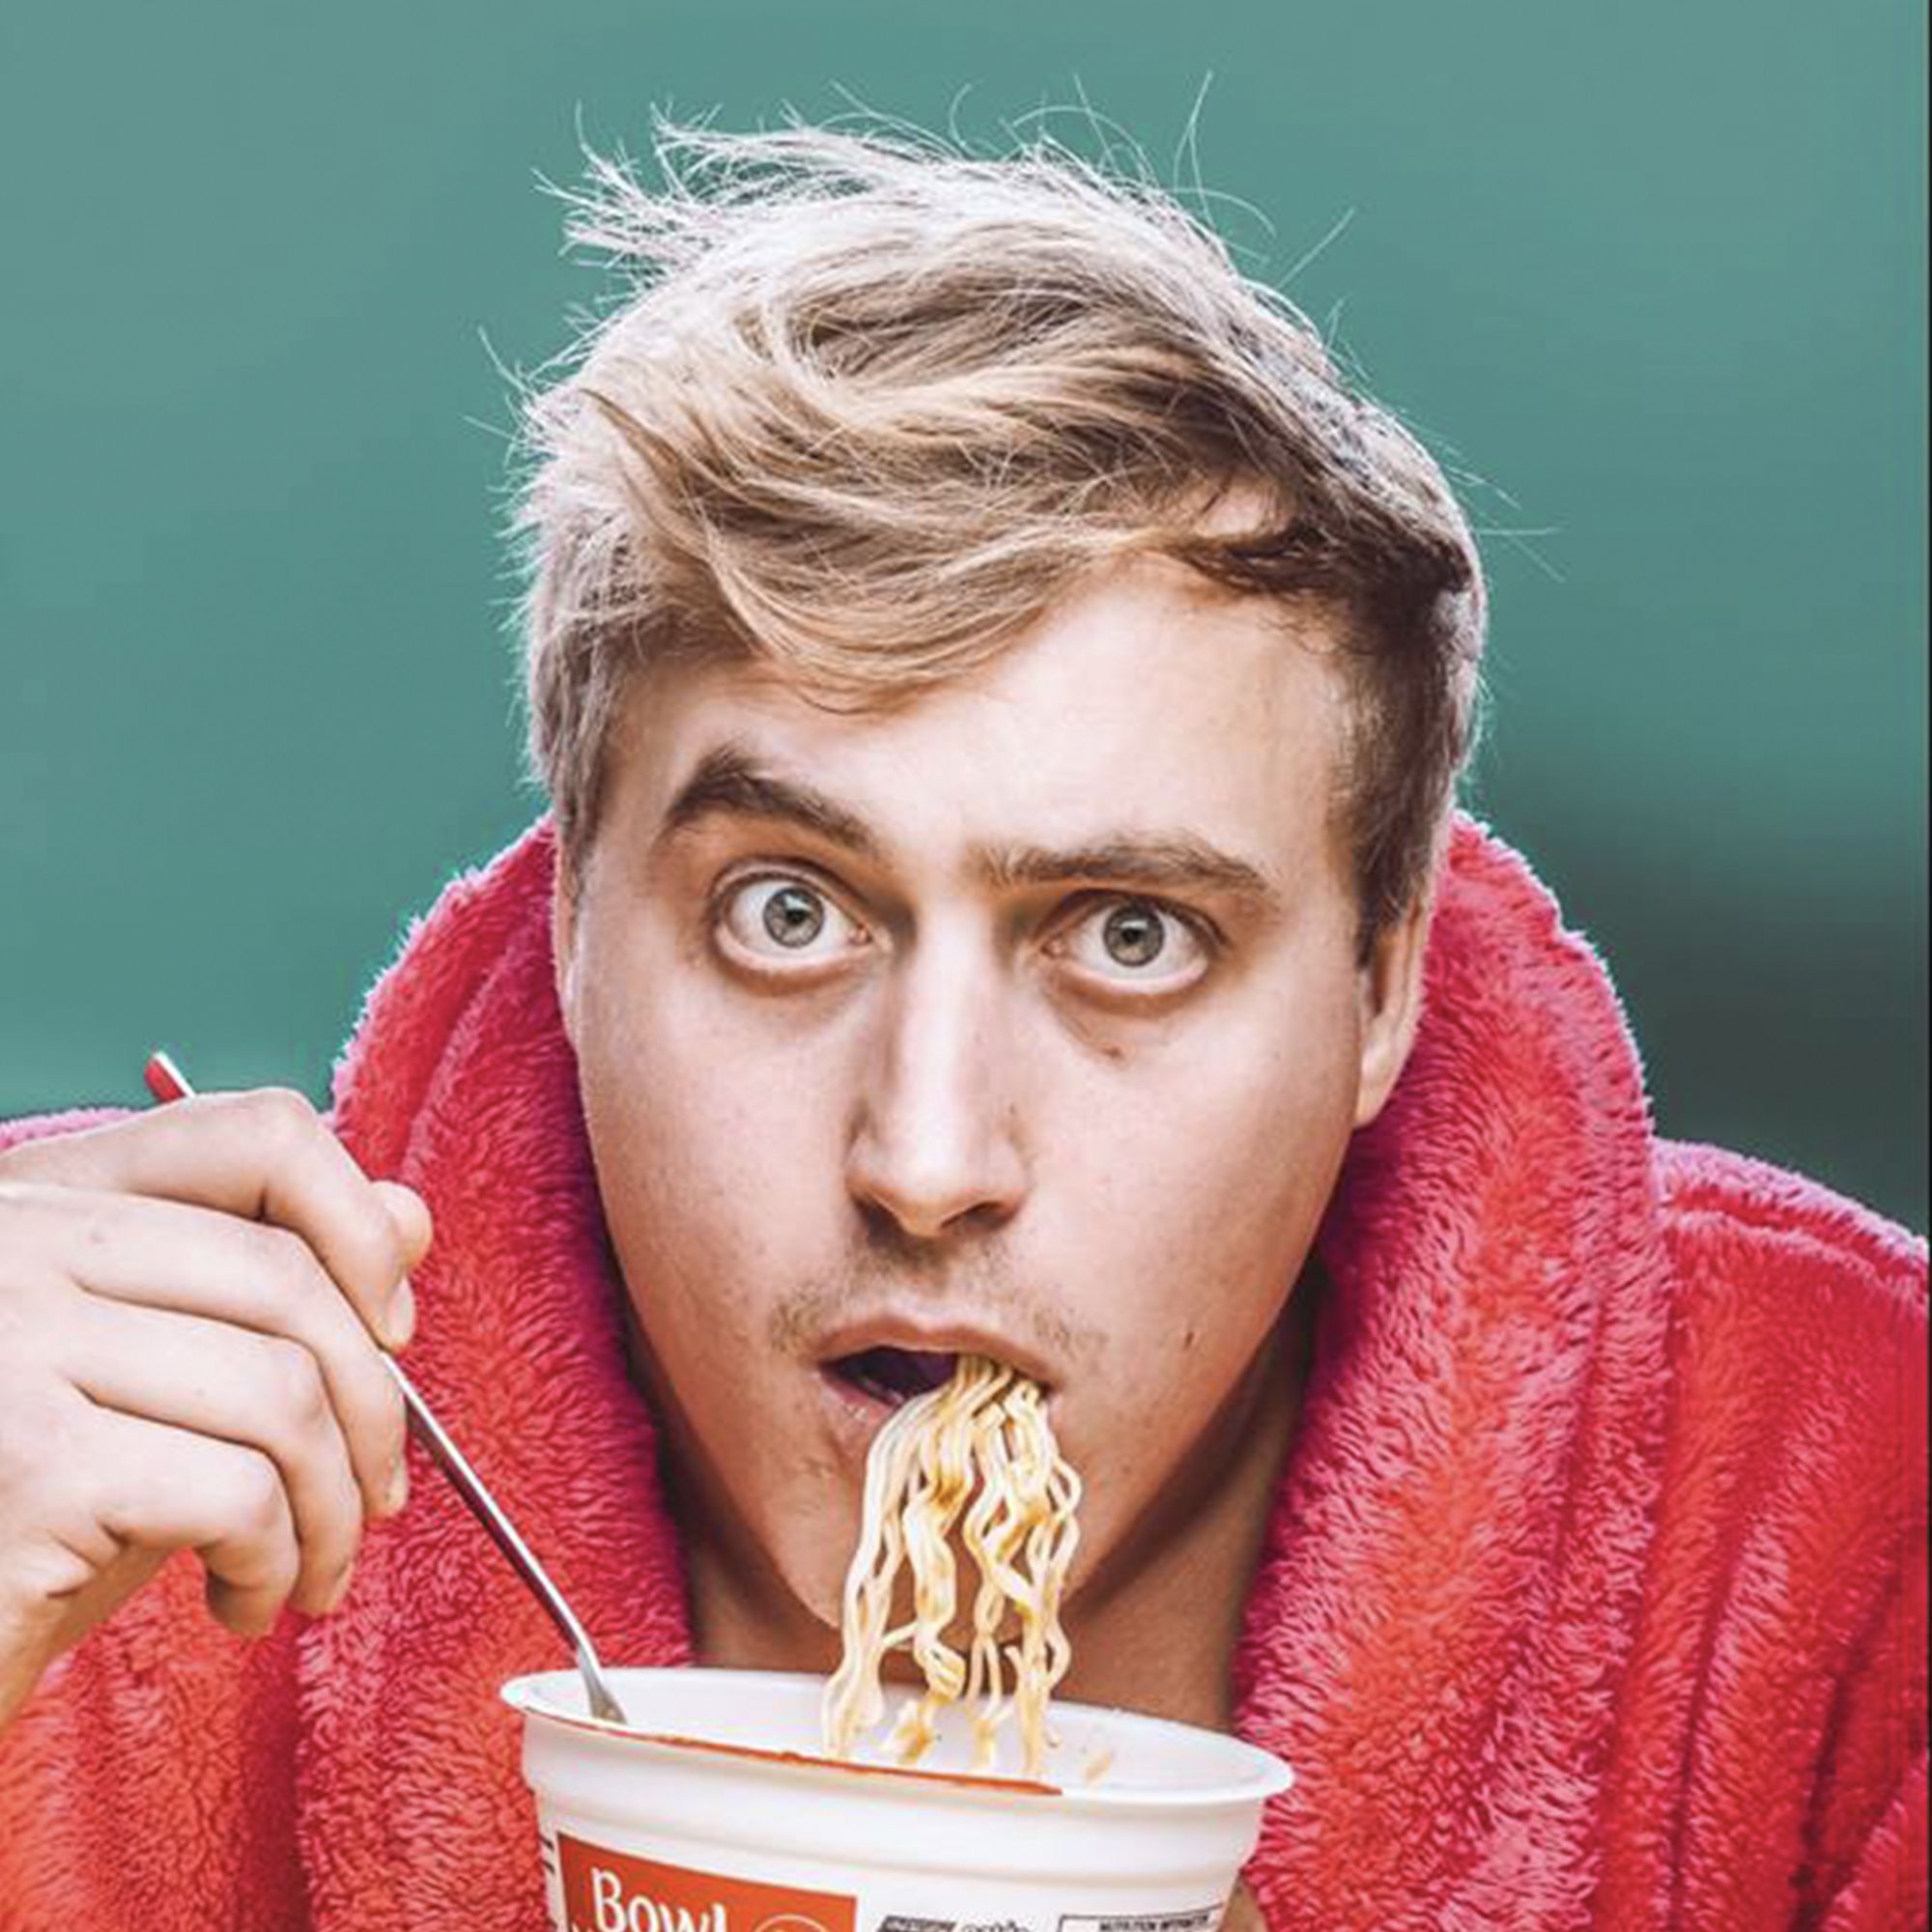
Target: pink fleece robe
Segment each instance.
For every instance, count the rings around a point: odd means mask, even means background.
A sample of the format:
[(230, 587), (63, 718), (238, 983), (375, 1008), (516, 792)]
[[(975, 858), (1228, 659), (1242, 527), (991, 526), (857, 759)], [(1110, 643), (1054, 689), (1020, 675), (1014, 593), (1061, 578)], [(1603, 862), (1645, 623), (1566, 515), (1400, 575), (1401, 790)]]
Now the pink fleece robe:
[[(1513, 852), (1461, 822), (1428, 959), (1426, 1020), (1391, 1107), (1354, 1145), (1319, 1244), (1329, 1274), (1300, 1425), (1282, 1474), (1235, 1665), (1238, 1729), (1295, 1765), (1297, 1787), (1271, 1806), (1247, 1879), (1275, 1932), (1506, 1927), (1890, 1932), (1926, 1923), (1926, 1302), (1924, 1243), (1820, 1187), (1751, 1160), (1653, 1137), (1634, 1049), (1605, 973)], [(418, 1461), (409, 1512), (372, 1533), (347, 1607), (247, 1647), (212, 1625), (186, 1556), (58, 1663), (0, 1743), (0, 1932), (532, 1932), (544, 1922), (534, 1833), (501, 1681), (565, 1662), (554, 1634), (441, 1480)], [(620, 1284), (606, 1241), (550, 965), (552, 838), (541, 824), (482, 872), (452, 884), (374, 991), (336, 1079), (336, 1125), (368, 1173), (405, 1179), (433, 1204), (439, 1241), (415, 1279), (421, 1316), (410, 1370), (556, 1574), (610, 1659), (644, 1664), (690, 1661), (681, 1551), (660, 1485), (653, 1417), (625, 1375)]]

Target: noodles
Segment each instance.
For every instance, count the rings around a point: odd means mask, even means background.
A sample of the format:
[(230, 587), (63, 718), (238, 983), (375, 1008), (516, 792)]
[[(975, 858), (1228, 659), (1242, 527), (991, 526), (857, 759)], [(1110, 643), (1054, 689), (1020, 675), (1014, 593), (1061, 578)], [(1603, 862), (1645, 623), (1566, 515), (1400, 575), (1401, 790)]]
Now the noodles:
[[(1058, 1453), (1039, 1386), (1014, 1370), (981, 1357), (961, 1355), (950, 1383), (906, 1402), (880, 1429), (867, 1458), (860, 1540), (843, 1588), (841, 1664), (827, 1686), (824, 1721), (827, 1751), (846, 1758), (885, 1711), (879, 1670), (888, 1652), (908, 1646), (926, 1689), (908, 1697), (885, 1747), (902, 1764), (916, 1764), (932, 1744), (939, 1711), (962, 1698), (971, 1709), (976, 1772), (992, 1768), (1000, 1727), (1010, 1714), (1016, 1720), (1028, 1776), (1039, 1776), (1044, 1763), (1046, 1703), (1070, 1662), (1059, 1609), (1077, 1537), (1078, 1478)], [(979, 1570), (965, 1656), (948, 1641), (958, 1608), (954, 1532)], [(889, 1629), (901, 1565), (911, 1569), (912, 1620)], [(1009, 1610), (1018, 1620), (1017, 1641), (1001, 1642)]]

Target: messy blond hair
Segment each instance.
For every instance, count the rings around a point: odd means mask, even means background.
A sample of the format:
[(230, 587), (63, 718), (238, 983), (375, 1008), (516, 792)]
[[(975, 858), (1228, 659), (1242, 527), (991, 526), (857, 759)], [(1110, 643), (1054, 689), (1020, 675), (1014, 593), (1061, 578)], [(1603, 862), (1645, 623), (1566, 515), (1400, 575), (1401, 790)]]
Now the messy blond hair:
[[(654, 147), (665, 188), (651, 192), (627, 161), (591, 156), (588, 185), (571, 196), (571, 239), (608, 256), (623, 276), (619, 301), (589, 328), (554, 382), (526, 395), (524, 429), (530, 465), (518, 514), (531, 571), (525, 614), (531, 758), (554, 807), (564, 862), (576, 870), (597, 828), (611, 725), (635, 670), (668, 659), (741, 656), (768, 663), (817, 702), (856, 709), (892, 705), (989, 660), (1095, 566), (1135, 552), (1173, 555), (1227, 587), (1328, 617), (1342, 637), (1350, 726), (1335, 820), (1353, 861), (1364, 947), (1425, 888), (1470, 737), (1485, 611), (1480, 564), (1469, 528), (1435, 463), (1396, 421), (1345, 384), (1314, 328), (1282, 295), (1241, 274), (1215, 234), (1150, 181), (1092, 165), (1047, 140), (993, 159), (895, 128), (856, 133), (805, 127), (742, 136), (659, 124)], [(1232, 499), (1260, 506), (1239, 529), (1208, 511)]]

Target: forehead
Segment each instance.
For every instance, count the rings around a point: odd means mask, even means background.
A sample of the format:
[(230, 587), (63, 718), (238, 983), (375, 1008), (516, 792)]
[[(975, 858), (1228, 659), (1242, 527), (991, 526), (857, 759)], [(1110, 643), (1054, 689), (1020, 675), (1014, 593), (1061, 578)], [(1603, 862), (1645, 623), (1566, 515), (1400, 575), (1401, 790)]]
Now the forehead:
[(834, 801), (863, 821), (892, 864), (946, 863), (967, 849), (1016, 841), (1185, 835), (1251, 852), (1282, 884), (1336, 861), (1332, 822), (1348, 719), (1334, 632), (1313, 617), (1289, 620), (1280, 605), (1224, 594), (1177, 564), (1147, 558), (1111, 570), (1058, 605), (984, 666), (890, 708), (850, 713), (817, 705), (771, 668), (747, 662), (674, 666), (639, 681), (612, 738), (605, 833), (649, 839), (694, 773), (723, 748)]

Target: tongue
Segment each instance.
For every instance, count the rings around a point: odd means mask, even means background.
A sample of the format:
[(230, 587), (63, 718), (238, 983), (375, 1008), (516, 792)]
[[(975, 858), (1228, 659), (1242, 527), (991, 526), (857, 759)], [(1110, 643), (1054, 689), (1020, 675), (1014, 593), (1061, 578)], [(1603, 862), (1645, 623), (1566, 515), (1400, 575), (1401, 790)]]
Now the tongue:
[(897, 1350), (910, 1376), (916, 1379), (918, 1390), (924, 1391), (938, 1388), (952, 1379), (956, 1368), (957, 1356), (952, 1352)]

